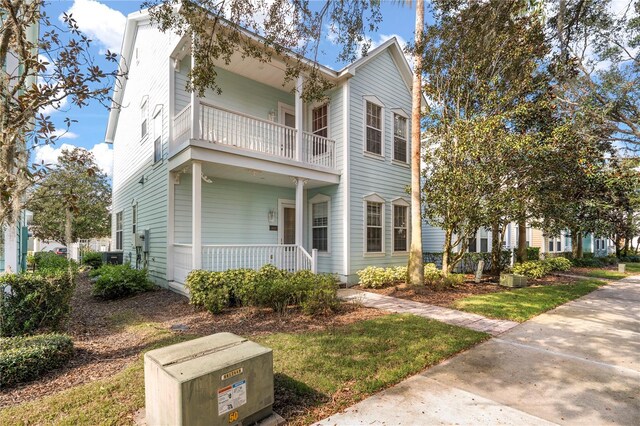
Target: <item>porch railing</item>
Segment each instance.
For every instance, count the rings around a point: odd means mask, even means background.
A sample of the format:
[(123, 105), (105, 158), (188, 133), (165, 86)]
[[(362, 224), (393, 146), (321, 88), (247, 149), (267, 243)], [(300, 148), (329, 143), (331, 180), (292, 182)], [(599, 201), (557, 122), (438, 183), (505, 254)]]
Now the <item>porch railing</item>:
[[(193, 137), (212, 143), (230, 146), (297, 161), (297, 130), (281, 124), (237, 112), (214, 106), (201, 102), (199, 106), (198, 120), (199, 126)], [(302, 151), (299, 159), (304, 163), (326, 167), (335, 168), (336, 158), (335, 141), (330, 139), (303, 131), (302, 140)], [(191, 106), (189, 105), (177, 114), (173, 119), (174, 133), (170, 148), (174, 149), (191, 138)]]
[(203, 269), (214, 271), (222, 271), (230, 269), (258, 269), (265, 265), (270, 264), (293, 273), (300, 270), (311, 270), (315, 272), (314, 258), (303, 248), (296, 245), (203, 245), (202, 250), (202, 263)]

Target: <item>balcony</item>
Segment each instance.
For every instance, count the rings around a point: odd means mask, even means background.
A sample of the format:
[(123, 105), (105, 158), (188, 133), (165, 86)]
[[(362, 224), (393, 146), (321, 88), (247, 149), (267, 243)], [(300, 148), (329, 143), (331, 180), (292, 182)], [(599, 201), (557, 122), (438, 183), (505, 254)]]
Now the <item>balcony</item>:
[[(191, 104), (186, 107), (173, 118), (173, 139), (170, 146), (170, 151), (175, 154), (182, 145), (193, 139), (207, 142), (213, 144), (234, 147), (240, 150), (262, 153), (267, 156), (295, 161), (314, 166), (330, 169), (336, 169), (336, 144), (334, 140), (303, 131), (300, 136), (297, 129), (274, 122), (218, 107), (199, 101), (194, 115)], [(192, 129), (192, 123), (196, 123), (196, 128)]]

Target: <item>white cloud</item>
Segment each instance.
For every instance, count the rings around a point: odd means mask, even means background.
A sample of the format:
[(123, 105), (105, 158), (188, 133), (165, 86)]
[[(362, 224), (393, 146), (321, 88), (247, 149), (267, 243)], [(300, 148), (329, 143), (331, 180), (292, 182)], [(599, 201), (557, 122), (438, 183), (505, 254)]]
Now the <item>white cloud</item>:
[(101, 2), (93, 0), (74, 0), (73, 4), (67, 13), (72, 14), (80, 30), (102, 46), (104, 51), (109, 50), (116, 53), (120, 52), (126, 21), (126, 17), (121, 12), (111, 8)]
[(413, 60), (410, 54), (407, 54), (405, 50), (408, 44), (406, 40), (401, 36), (397, 34), (380, 34), (377, 39), (373, 39), (369, 38), (370, 46), (368, 51), (370, 52), (377, 47), (381, 45), (390, 39), (395, 37), (403, 51), (404, 55), (412, 69), (413, 67)]
[(59, 139), (77, 139), (79, 135), (73, 132), (62, 129), (57, 129), (51, 133), (51, 136), (56, 138)]
[[(77, 147), (73, 145), (65, 143), (56, 148), (50, 145), (39, 146), (35, 150), (35, 155), (34, 162), (39, 164), (43, 163), (50, 166), (58, 165), (58, 159), (62, 151), (70, 151)], [(108, 176), (112, 176), (113, 164), (113, 152), (107, 143), (98, 143), (88, 150), (90, 152), (94, 155), (97, 166)]]

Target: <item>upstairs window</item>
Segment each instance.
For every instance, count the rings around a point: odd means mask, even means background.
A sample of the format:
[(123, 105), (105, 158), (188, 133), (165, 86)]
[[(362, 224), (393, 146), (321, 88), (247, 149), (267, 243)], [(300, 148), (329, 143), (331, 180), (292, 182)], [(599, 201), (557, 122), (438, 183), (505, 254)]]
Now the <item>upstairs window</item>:
[(145, 138), (147, 136), (148, 132), (148, 97), (144, 97), (140, 108), (141, 120), (141, 139)]
[(154, 163), (158, 162), (162, 160), (162, 107), (156, 109), (153, 119), (154, 139)]
[(137, 203), (136, 203), (132, 205), (132, 230), (133, 234), (136, 234), (137, 230), (137, 212), (138, 208)]
[(382, 107), (370, 101), (366, 101), (366, 151), (375, 154), (382, 155)]
[(312, 141), (311, 151), (313, 155), (318, 155), (327, 152), (327, 141), (323, 139), (328, 137), (328, 104), (325, 104), (312, 110), (312, 134), (322, 137), (320, 138), (313, 138)]
[(123, 212), (121, 211), (117, 213), (116, 212), (116, 217), (115, 221), (116, 225), (116, 250), (122, 250), (123, 246)]
[(393, 235), (393, 244), (394, 252), (404, 252), (408, 251), (408, 207), (404, 205), (399, 205), (393, 204), (393, 220), (394, 224)]
[(312, 248), (316, 249), (320, 252), (328, 252), (328, 202), (320, 202), (312, 204)]
[(398, 114), (394, 114), (394, 151), (393, 158), (394, 160), (406, 163), (407, 161), (407, 118), (404, 117)]

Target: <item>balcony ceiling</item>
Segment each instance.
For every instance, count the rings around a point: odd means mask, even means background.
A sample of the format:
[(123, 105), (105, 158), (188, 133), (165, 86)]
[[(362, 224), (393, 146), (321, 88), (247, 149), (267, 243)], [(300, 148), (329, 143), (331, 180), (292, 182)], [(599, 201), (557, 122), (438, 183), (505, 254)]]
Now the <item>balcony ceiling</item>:
[(283, 91), (292, 92), (294, 88), (294, 82), (290, 81), (283, 86), (285, 78), (285, 64), (281, 61), (274, 58), (269, 62), (265, 63), (252, 58), (243, 58), (241, 54), (237, 52), (231, 56), (231, 62), (227, 65), (221, 60), (216, 65), (221, 68), (242, 76), (262, 83)]
[[(202, 168), (203, 174), (210, 178), (215, 182), (216, 178), (220, 179), (240, 181), (256, 184), (291, 188), (295, 188), (295, 183), (292, 177), (286, 175), (250, 169), (222, 164), (203, 163)], [(327, 186), (328, 182), (308, 180), (305, 186), (306, 189)], [(203, 182), (203, 185), (207, 183)]]

